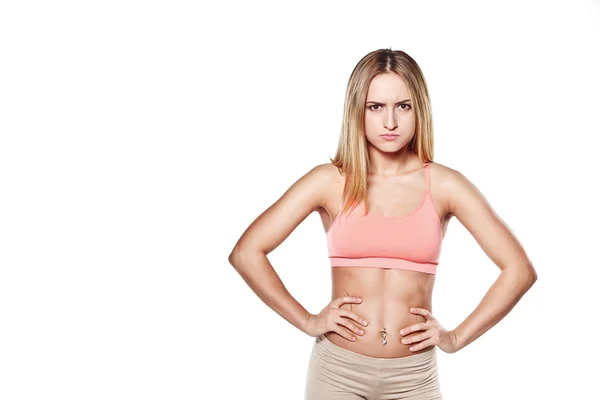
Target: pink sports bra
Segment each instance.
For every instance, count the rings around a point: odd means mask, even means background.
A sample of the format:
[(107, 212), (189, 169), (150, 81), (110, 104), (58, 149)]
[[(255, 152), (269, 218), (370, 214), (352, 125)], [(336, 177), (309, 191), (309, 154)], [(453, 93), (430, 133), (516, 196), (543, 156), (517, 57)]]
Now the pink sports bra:
[(426, 190), (423, 200), (418, 208), (403, 216), (384, 216), (371, 213), (364, 215), (364, 201), (342, 218), (338, 213), (327, 232), (327, 246), (331, 267), (376, 267), (390, 269), (399, 269), (419, 271), (435, 275), (441, 251), (442, 241), (442, 225), (432, 199), (430, 191), (430, 183), (429, 162), (425, 165), (426, 179)]

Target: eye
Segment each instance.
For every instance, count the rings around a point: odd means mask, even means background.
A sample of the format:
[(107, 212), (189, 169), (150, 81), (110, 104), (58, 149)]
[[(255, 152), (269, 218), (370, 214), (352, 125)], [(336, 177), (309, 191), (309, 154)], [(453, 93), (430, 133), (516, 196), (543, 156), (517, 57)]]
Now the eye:
[[(404, 110), (409, 110), (411, 109), (411, 105), (407, 104), (400, 104), (399, 106)], [(376, 104), (374, 105), (372, 105), (368, 106), (368, 109), (372, 111), (377, 111), (377, 109), (373, 109), (373, 107), (377, 107), (380, 108), (381, 106)]]

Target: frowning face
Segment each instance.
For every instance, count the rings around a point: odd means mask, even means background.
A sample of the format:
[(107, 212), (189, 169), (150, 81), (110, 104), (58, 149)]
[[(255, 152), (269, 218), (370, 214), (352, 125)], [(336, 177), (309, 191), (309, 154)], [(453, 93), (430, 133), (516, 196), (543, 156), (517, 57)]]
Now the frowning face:
[(396, 73), (384, 73), (373, 78), (370, 84), (365, 105), (365, 132), (368, 143), (382, 152), (396, 152), (406, 146), (414, 136), (415, 130), (415, 123), (412, 105), (405, 82)]

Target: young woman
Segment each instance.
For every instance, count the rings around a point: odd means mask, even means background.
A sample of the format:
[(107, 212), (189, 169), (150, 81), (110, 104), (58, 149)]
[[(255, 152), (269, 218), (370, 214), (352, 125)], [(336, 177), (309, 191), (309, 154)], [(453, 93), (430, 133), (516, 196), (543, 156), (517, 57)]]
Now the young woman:
[[(382, 49), (366, 54), (352, 71), (347, 87), (341, 136), (335, 157), (331, 163), (315, 166), (297, 181), (246, 229), (232, 251), (229, 261), (258, 296), (282, 317), (315, 339), (308, 367), (305, 399), (442, 399), (437, 371), (436, 347), (447, 353), (453, 353), (465, 347), (501, 320), (536, 281), (537, 275), (522, 246), (475, 186), (460, 172), (433, 161), (432, 115), (426, 82), (417, 63), (405, 52)], [(484, 251), (502, 272), (476, 309), (454, 330), (446, 330), (432, 313), (432, 292), (443, 239), (451, 217), (456, 217), (473, 236)], [(314, 210), (320, 214), (326, 234), (332, 274), (332, 301), (317, 314), (310, 313), (289, 294), (266, 257)]]

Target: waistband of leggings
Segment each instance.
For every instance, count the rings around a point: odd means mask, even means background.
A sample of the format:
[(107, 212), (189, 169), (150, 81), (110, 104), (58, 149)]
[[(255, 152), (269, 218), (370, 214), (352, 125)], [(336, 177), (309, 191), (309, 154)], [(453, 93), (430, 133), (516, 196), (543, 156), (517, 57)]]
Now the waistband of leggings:
[(331, 352), (347, 359), (350, 359), (359, 363), (373, 363), (398, 366), (408, 365), (412, 365), (416, 363), (422, 363), (436, 357), (436, 345), (427, 351), (406, 356), (393, 358), (383, 358), (367, 356), (339, 346), (331, 341), (323, 334), (315, 338), (315, 345), (323, 348)]

